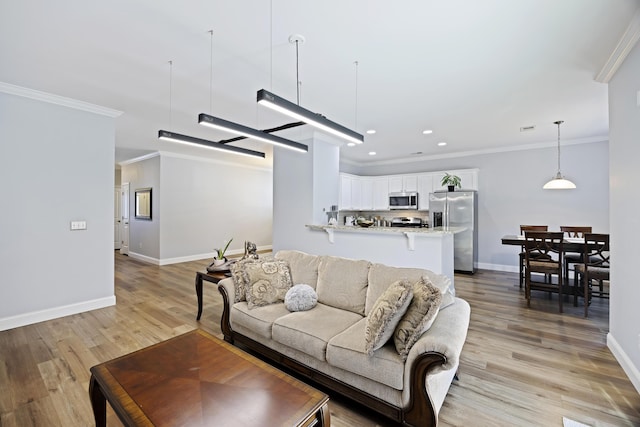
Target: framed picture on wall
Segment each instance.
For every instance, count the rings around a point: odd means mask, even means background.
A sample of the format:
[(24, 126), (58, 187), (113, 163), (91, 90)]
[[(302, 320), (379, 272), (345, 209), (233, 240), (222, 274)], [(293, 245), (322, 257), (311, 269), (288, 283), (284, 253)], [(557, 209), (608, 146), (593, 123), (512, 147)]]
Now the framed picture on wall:
[(135, 190), (135, 218), (143, 220), (152, 220), (152, 188), (141, 188)]

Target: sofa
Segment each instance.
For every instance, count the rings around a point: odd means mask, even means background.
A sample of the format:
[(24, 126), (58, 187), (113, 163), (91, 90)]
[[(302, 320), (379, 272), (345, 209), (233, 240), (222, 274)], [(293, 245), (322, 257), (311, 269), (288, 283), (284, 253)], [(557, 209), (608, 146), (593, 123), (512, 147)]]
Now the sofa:
[[(238, 263), (232, 269), (232, 277), (220, 281), (218, 285), (224, 304), (220, 327), (226, 341), (255, 353), (279, 366), (349, 398), (402, 425), (437, 426), (438, 414), (457, 371), (469, 324), (470, 306), (465, 300), (455, 297), (455, 290), (449, 278), (423, 269), (393, 267), (367, 261), (330, 256), (318, 256), (291, 250), (281, 250), (270, 260), (256, 260), (244, 265)], [(397, 348), (400, 327), (417, 302), (420, 288), (432, 293), (423, 301), (430, 301), (428, 328), (413, 330), (413, 345), (402, 347), (403, 355)], [(284, 301), (283, 292), (299, 286), (312, 287), (316, 300), (312, 308), (299, 311), (290, 311)], [(269, 269), (279, 278), (270, 284), (254, 273), (261, 263), (269, 264)], [(391, 306), (392, 316), (377, 316), (384, 311)], [(376, 322), (379, 317), (384, 318), (382, 329)], [(372, 337), (377, 341), (375, 347), (371, 346)], [(386, 318), (393, 318), (391, 326)]]

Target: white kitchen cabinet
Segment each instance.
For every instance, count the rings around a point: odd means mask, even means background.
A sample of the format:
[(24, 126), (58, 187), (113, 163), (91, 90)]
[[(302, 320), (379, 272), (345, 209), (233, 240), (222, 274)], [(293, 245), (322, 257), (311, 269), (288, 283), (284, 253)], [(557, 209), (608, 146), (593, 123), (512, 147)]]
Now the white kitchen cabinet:
[(340, 197), (339, 210), (347, 210), (352, 209), (352, 188), (353, 176), (345, 174), (340, 174)]
[(433, 192), (434, 184), (434, 173), (425, 173), (417, 176), (418, 205), (418, 210), (429, 210), (429, 194)]
[(360, 182), (361, 195), (360, 204), (359, 210), (374, 210), (373, 195), (373, 185), (374, 183), (372, 177), (361, 177)]
[(372, 179), (372, 202), (373, 210), (389, 210), (389, 181), (388, 177), (376, 177)]
[(435, 172), (433, 178), (433, 191), (446, 191), (448, 186), (442, 186), (441, 182), (446, 173), (459, 176), (461, 179), (461, 185), (460, 189), (467, 190), (478, 190), (478, 169), (465, 169), (461, 170), (453, 170), (447, 171)]
[(400, 192), (416, 192), (418, 189), (418, 182), (417, 175), (397, 175), (389, 177), (389, 193)]
[(363, 188), (363, 177), (354, 176), (351, 182), (351, 209), (356, 210), (362, 210)]

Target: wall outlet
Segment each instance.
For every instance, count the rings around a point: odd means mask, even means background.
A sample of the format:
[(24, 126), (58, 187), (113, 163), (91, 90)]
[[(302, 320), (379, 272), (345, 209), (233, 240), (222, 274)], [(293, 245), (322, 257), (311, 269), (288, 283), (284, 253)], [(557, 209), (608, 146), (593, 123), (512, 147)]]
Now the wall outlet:
[(70, 229), (73, 231), (82, 230), (86, 230), (87, 228), (87, 226), (86, 221), (71, 221), (70, 225)]

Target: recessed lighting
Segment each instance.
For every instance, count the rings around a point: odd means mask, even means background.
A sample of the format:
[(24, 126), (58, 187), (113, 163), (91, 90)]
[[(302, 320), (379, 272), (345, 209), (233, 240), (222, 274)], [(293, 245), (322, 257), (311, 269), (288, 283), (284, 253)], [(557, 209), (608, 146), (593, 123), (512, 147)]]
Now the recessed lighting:
[(374, 129), (369, 129), (371, 130), (367, 130), (366, 133), (369, 134), (375, 134), (376, 132), (376, 130)]
[(346, 144), (348, 145), (346, 146), (352, 147), (356, 145), (355, 143), (351, 142), (350, 142)]
[(377, 153), (374, 151), (372, 151), (368, 153), (370, 156), (375, 156)]
[(447, 144), (447, 142), (441, 141), (440, 143), (439, 141), (437, 145), (440, 146), (446, 146)]
[(426, 131), (425, 129), (422, 133), (426, 135), (429, 134), (433, 133), (433, 131), (428, 129)]

